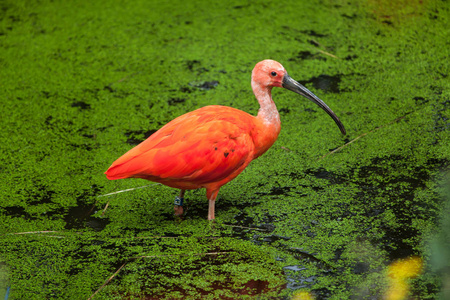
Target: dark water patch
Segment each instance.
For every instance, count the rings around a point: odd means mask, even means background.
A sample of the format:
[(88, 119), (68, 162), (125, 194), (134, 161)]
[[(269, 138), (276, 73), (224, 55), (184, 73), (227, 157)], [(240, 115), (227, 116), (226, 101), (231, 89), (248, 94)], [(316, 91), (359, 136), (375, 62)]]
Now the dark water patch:
[(354, 264), (353, 264), (352, 268), (352, 272), (355, 274), (362, 274), (366, 273), (370, 271), (370, 264), (367, 262), (358, 262)]
[(1, 207), (0, 210), (4, 212), (1, 213), (11, 217), (22, 217), (28, 219), (30, 219), (29, 213), (25, 212), (25, 208), (21, 206), (7, 206), (5, 207)]
[(48, 99), (53, 96), (50, 92), (46, 91), (41, 91), (41, 93), (43, 96), (44, 97), (47, 99)]
[(66, 229), (74, 229), (72, 228), (80, 229), (85, 227), (85, 222), (87, 218), (89, 218), (90, 215), (94, 213), (95, 206), (91, 204), (86, 204), (80, 201), (77, 201), (77, 206), (71, 207), (68, 211), (64, 219), (65, 219), (66, 223)]
[(145, 140), (158, 130), (146, 130), (148, 131), (142, 130), (130, 130), (126, 132), (125, 131), (125, 136), (128, 138), (126, 142), (127, 143), (134, 146), (139, 144)]
[(232, 9), (240, 9), (250, 7), (250, 5), (237, 5), (232, 7), (234, 8)]
[(201, 74), (209, 71), (210, 70), (206, 68), (201, 66), (201, 62), (198, 60), (187, 60), (185, 63), (186, 68), (190, 71), (192, 72), (196, 72), (197, 76)]
[(89, 200), (98, 195), (101, 190), (101, 187), (95, 184), (88, 189), (83, 189), (77, 197), (77, 205), (69, 208), (64, 217), (66, 224), (65, 229), (80, 229), (88, 227), (96, 231), (102, 231), (110, 221), (105, 218), (95, 218), (91, 216), (95, 213), (96, 208), (95, 204), (88, 203)]
[(348, 56), (344, 57), (344, 60), (351, 61), (352, 61), (358, 58), (358, 55), (354, 54), (352, 55), (346, 55)]
[(64, 212), (64, 208), (48, 208), (48, 210), (44, 212), (40, 213), (31, 213), (27, 211), (26, 212), (26, 208), (19, 206), (10, 206), (1, 208), (0, 207), (0, 211), (3, 210), (5, 211), (5, 215), (8, 215), (12, 217), (21, 218), (28, 220), (37, 220), (48, 219), (53, 220), (60, 219)]
[(272, 223), (267, 222), (263, 223), (259, 223), (258, 225), (255, 225), (255, 227), (260, 229), (265, 232), (269, 233), (273, 232), (276, 228), (276, 226)]
[(353, 20), (357, 18), (358, 16), (356, 14), (352, 14), (350, 15), (345, 13), (341, 15), (343, 16), (341, 17), (347, 18), (345, 19)]
[(325, 37), (329, 35), (319, 33), (313, 30), (301, 30), (300, 32), (309, 36), (318, 37)]
[(8, 16), (8, 18), (11, 22), (16, 23), (16, 22), (20, 22), (22, 21), (20, 17), (18, 16), (17, 16), (12, 15)]
[(186, 100), (185, 98), (174, 97), (170, 98), (167, 102), (168, 104), (172, 106), (180, 103), (184, 103)]
[(289, 113), (290, 111), (290, 109), (286, 107), (282, 107), (284, 108), (280, 108), (278, 111), (281, 115), (285, 115)]
[(98, 127), (95, 129), (99, 131), (102, 132), (109, 128), (114, 127), (113, 125), (106, 125), (108, 126)]
[(335, 255), (333, 261), (335, 263), (337, 263), (340, 259), (341, 261), (341, 257), (344, 252), (344, 248), (340, 247), (341, 248), (337, 248), (334, 252)]
[(338, 93), (340, 92), (339, 85), (340, 81), (341, 83), (341, 75), (336, 75), (332, 76), (328, 75), (319, 75), (318, 77), (314, 77), (307, 81), (299, 81), (302, 85), (306, 85), (310, 83), (312, 83), (313, 87), (317, 89), (320, 89), (326, 92)]
[(46, 204), (52, 203), (52, 199), (56, 192), (50, 189), (44, 184), (40, 182), (35, 182), (35, 184), (33, 188), (27, 190), (27, 205), (31, 205)]
[(304, 109), (305, 112), (310, 112), (315, 113), (318, 111), (312, 108), (308, 108), (310, 107)]
[[(196, 201), (193, 199), (185, 196), (184, 207), (183, 205), (184, 210), (184, 214), (185, 216), (190, 218), (197, 217), (201, 219), (205, 219), (208, 215), (208, 202), (206, 199), (206, 197), (202, 197)], [(218, 203), (220, 202), (220, 198), (219, 201), (216, 201), (216, 207), (215, 205), (216, 212), (220, 210)], [(171, 217), (173, 220), (173, 212), (171, 212), (172, 217)]]
[(439, 96), (442, 95), (444, 89), (442, 88), (444, 87), (432, 85), (431, 84), (430, 88), (433, 92), (434, 94)]
[[(97, 136), (97, 131), (103, 132), (106, 128), (114, 127), (111, 125), (108, 126), (103, 127), (99, 128), (96, 128), (92, 130), (90, 127), (86, 126), (84, 126), (78, 130), (77, 129), (77, 133), (86, 138), (90, 140), (93, 139), (95, 140)], [(95, 133), (92, 133), (93, 132)]]
[(99, 99), (101, 98), (104, 91), (108, 91), (114, 98), (123, 99), (133, 94), (132, 92), (128, 92), (123, 90), (117, 90), (113, 89), (111, 85), (107, 85), (102, 88), (88, 88), (82, 89), (82, 92), (88, 94), (86, 95), (90, 95), (89, 98), (95, 99)]
[(96, 137), (96, 135), (94, 134), (83, 133), (82, 136), (89, 139), (95, 139)]
[(288, 59), (288, 61), (300, 63), (305, 60), (310, 59), (322, 60), (326, 60), (326, 58), (324, 56), (317, 52), (318, 53), (313, 53), (309, 51), (301, 51), (294, 57), (292, 57)]
[(81, 201), (77, 201), (77, 206), (69, 208), (67, 212), (64, 217), (64, 221), (66, 222), (65, 229), (83, 229), (87, 227), (92, 229), (96, 231), (102, 231), (110, 221), (105, 218), (101, 219), (92, 217), (95, 212), (96, 207), (92, 204), (87, 204)]
[(306, 262), (314, 263), (316, 264), (318, 268), (325, 272), (331, 272), (335, 270), (335, 269), (332, 265), (327, 262), (316, 257), (316, 253), (310, 253), (300, 248), (294, 248), (280, 243), (280, 247), (286, 251), (292, 253), (296, 259)]
[(394, 97), (389, 97), (386, 102), (388, 103), (386, 104), (390, 104), (388, 105), (392, 104), (392, 103), (397, 101), (398, 99)]
[(209, 90), (213, 89), (218, 86), (219, 82), (220, 81), (214, 80), (210, 81), (194, 82), (187, 83), (191, 86), (197, 88), (201, 90)]
[(314, 56), (310, 51), (301, 51), (297, 54), (296, 58), (299, 58), (303, 60), (309, 59)]
[[(301, 197), (306, 196), (305, 194), (297, 190), (298, 187), (307, 187), (307, 186), (299, 184), (295, 186), (284, 186), (280, 185), (278, 181), (276, 181), (273, 183), (278, 185), (276, 186), (272, 186), (268, 192), (255, 192), (255, 194), (263, 196), (286, 196), (292, 193), (299, 195)], [(260, 185), (257, 187), (261, 187), (264, 185)], [(291, 176), (295, 177), (295, 174)], [(303, 177), (302, 178), (305, 176), (302, 173)]]
[(183, 86), (185, 87), (182, 87), (178, 90), (183, 93), (187, 93), (189, 94), (193, 92), (193, 89), (189, 87)]
[(243, 226), (250, 227), (254, 222), (254, 218), (249, 216), (247, 213), (243, 212), (240, 212), (234, 216), (234, 219), (238, 222), (236, 223)]
[[(389, 26), (392, 26), (393, 24), (394, 23), (390, 20), (384, 20), (380, 22)], [(391, 17), (389, 16), (385, 16), (389, 18)]]
[(232, 227), (232, 235), (234, 238), (238, 238), (242, 240), (249, 240), (255, 242), (256, 244), (260, 244), (259, 238), (264, 238), (264, 236), (258, 234), (261, 233), (270, 234), (277, 228), (273, 223), (274, 217), (264, 217), (260, 223), (256, 224), (254, 218), (249, 216), (246, 212), (242, 211), (235, 215), (234, 218), (235, 222), (231, 224), (224, 223)]
[(287, 194), (291, 191), (292, 187), (286, 186), (273, 186), (269, 192), (255, 192), (255, 194), (260, 195), (289, 195)]
[(72, 102), (71, 107), (75, 107), (80, 109), (81, 110), (87, 110), (91, 108), (91, 105), (83, 101), (74, 101), (76, 102)]
[(196, 60), (187, 60), (185, 63), (186, 66), (189, 71), (193, 71), (196, 66), (197, 68), (200, 64), (200, 61)]
[(302, 270), (303, 271), (307, 270), (307, 268), (300, 265), (290, 265), (292, 266), (287, 266), (283, 267), (284, 273), (285, 271), (287, 281), (287, 285), (286, 288), (291, 290), (295, 290), (312, 286), (317, 276), (311, 276), (307, 277), (302, 274)]
[(333, 172), (329, 171), (322, 167), (321, 167), (317, 169), (307, 169), (304, 173), (304, 174), (313, 176), (314, 177), (318, 179), (323, 179), (328, 180), (330, 184), (342, 184), (346, 182), (346, 180), (337, 174)]
[(116, 91), (110, 86), (112, 85), (107, 85), (103, 87), (103, 90), (105, 90), (111, 93), (113, 93)]
[[(295, 187), (302, 188), (311, 189), (315, 191), (321, 191), (325, 189), (326, 187), (321, 184), (309, 184), (311, 185), (297, 183)], [(287, 176), (294, 180), (300, 180), (306, 178), (308, 174), (305, 172), (289, 172), (291, 173), (281, 174), (279, 175), (286, 176)], [(302, 197), (307, 195), (301, 192), (297, 191), (294, 192), (298, 194), (298, 195)]]
[(229, 199), (224, 198), (220, 198), (216, 203), (216, 207), (219, 207), (219, 209), (224, 209), (225, 211), (228, 207), (233, 206), (233, 208), (237, 208), (241, 210), (248, 208), (257, 206), (261, 203), (261, 199), (259, 198), (255, 198), (249, 199), (250, 201), (241, 202), (243, 201), (234, 202), (227, 200)]
[(270, 235), (263, 236), (256, 234), (253, 237), (253, 241), (255, 244), (260, 245), (264, 243), (268, 244), (272, 244), (280, 240), (289, 240), (292, 238), (290, 237), (282, 236), (274, 234)]
[(70, 143), (68, 144), (67, 145), (73, 148), (83, 149), (84, 150), (89, 151), (93, 150), (93, 147), (90, 145), (85, 143), (81, 144)]

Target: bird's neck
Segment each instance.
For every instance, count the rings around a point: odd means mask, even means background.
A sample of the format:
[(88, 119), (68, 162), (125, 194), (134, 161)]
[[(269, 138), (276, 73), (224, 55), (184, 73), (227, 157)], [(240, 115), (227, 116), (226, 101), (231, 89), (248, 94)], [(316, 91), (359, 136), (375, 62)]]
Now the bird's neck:
[(280, 119), (278, 111), (274, 102), (272, 99), (271, 92), (272, 87), (262, 86), (253, 81), (252, 82), (252, 88), (255, 95), (260, 105), (260, 109), (259, 109), (257, 117), (266, 124), (270, 126), (279, 126), (280, 122)]
[(271, 95), (271, 87), (263, 86), (258, 84), (252, 80), (252, 85), (253, 91), (260, 105), (260, 109), (256, 118), (261, 122), (262, 127), (260, 132), (258, 132), (257, 137), (255, 143), (258, 149), (257, 156), (261, 155), (270, 148), (277, 138), (281, 128), (280, 116)]

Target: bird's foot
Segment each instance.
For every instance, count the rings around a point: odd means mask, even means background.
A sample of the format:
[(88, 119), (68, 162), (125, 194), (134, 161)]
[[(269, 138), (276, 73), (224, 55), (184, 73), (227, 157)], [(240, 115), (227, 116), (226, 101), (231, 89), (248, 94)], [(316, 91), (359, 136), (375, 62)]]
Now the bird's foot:
[(184, 212), (183, 206), (183, 202), (184, 198), (178, 196), (175, 198), (174, 205), (174, 212), (175, 216), (182, 216)]

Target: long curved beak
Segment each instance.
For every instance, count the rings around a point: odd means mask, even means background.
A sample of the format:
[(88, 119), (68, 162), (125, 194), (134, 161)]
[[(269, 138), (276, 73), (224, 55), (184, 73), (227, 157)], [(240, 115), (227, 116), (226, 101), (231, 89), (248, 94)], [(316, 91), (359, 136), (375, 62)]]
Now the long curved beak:
[(295, 80), (290, 77), (286, 72), (282, 81), (282, 86), (285, 88), (303, 96), (315, 103), (324, 110), (327, 114), (331, 116), (339, 128), (342, 134), (345, 135), (346, 131), (343, 124), (332, 110), (320, 99), (305, 87)]

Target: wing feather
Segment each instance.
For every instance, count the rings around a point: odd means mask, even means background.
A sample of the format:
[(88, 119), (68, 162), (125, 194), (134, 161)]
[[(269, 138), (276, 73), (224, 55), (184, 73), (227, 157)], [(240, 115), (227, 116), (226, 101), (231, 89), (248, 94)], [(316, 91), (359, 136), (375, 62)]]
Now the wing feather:
[(219, 106), (208, 106), (179, 117), (170, 122), (143, 142), (125, 154), (112, 164), (106, 173), (109, 179), (118, 179), (132, 177), (137, 177), (157, 181), (186, 181), (198, 184), (222, 180), (238, 169), (244, 164), (248, 164), (254, 156), (254, 144), (251, 136), (252, 116), (242, 111), (227, 107)]

